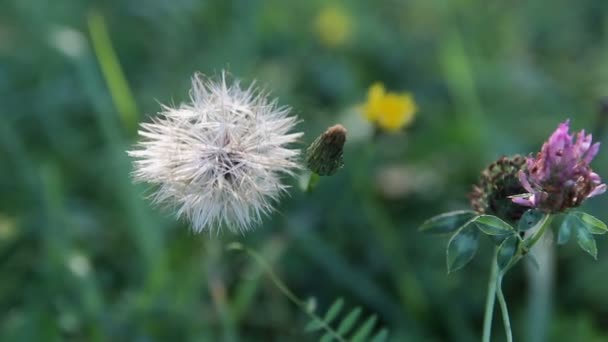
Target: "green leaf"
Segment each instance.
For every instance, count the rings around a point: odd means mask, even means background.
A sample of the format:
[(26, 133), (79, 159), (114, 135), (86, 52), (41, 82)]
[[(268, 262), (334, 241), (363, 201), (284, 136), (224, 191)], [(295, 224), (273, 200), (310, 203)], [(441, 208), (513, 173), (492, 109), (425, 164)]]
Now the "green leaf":
[(439, 234), (450, 233), (457, 230), (470, 220), (476, 216), (476, 213), (473, 211), (461, 210), (463, 211), (455, 211), (442, 214), (434, 217), (426, 221), (420, 226), (419, 231), (427, 233)]
[(324, 325), (330, 325), (335, 318), (336, 318), (343, 306), (344, 302), (342, 298), (338, 298), (338, 299), (334, 301), (324, 316), (323, 320), (318, 319), (314, 319), (308, 323), (305, 327), (305, 332), (313, 332), (322, 329)]
[(322, 342), (329, 342), (334, 340), (334, 336), (330, 333), (328, 332), (323, 335), (319, 341)]
[(580, 247), (589, 254), (595, 259), (597, 260), (597, 248), (595, 240), (593, 236), (586, 228), (582, 227), (577, 227), (576, 232), (577, 241)]
[(475, 224), (469, 223), (459, 229), (451, 238), (447, 246), (447, 254), (446, 252), (448, 273), (456, 271), (465, 266), (474, 256), (477, 250), (479, 235), (479, 231)]
[(387, 340), (388, 336), (388, 330), (386, 329), (382, 329), (373, 337), (372, 338), (370, 342), (384, 342)]
[(338, 327), (337, 332), (338, 335), (343, 336), (347, 334), (352, 328), (361, 314), (361, 308), (357, 307), (357, 308), (353, 309), (340, 324)]
[(540, 220), (546, 215), (540, 211), (534, 209), (530, 209), (525, 212), (520, 219), (518, 223), (518, 231), (526, 231), (537, 225)]
[(477, 225), (481, 231), (488, 235), (505, 235), (512, 234), (514, 231), (513, 227), (506, 222), (495, 216), (489, 215), (482, 215), (477, 217), (474, 221)]
[(322, 321), (318, 319), (314, 319), (308, 323), (305, 327), (304, 330), (307, 332), (312, 332), (320, 330), (324, 325), (323, 321)]
[(374, 314), (373, 316), (369, 317), (363, 324), (354, 334), (351, 340), (351, 342), (362, 342), (367, 341), (367, 338), (372, 331), (377, 320), (377, 318)]
[(328, 325), (335, 319), (341, 310), (343, 306), (344, 302), (342, 298), (338, 298), (338, 299), (334, 301), (334, 302), (328, 310), (324, 318), (325, 323)]
[(558, 232), (558, 236), (557, 243), (560, 245), (566, 244), (569, 240), (571, 235), (572, 230), (575, 230), (584, 226), (584, 222), (575, 215), (571, 214), (567, 214), (564, 218)]
[(517, 235), (513, 234), (505, 239), (498, 249), (497, 254), (497, 261), (498, 265), (501, 270), (505, 269), (509, 264), (515, 255), (518, 247), (519, 239)]
[(586, 225), (588, 231), (592, 234), (603, 234), (608, 232), (608, 228), (605, 223), (593, 216), (583, 212), (574, 212), (573, 214), (580, 218)]

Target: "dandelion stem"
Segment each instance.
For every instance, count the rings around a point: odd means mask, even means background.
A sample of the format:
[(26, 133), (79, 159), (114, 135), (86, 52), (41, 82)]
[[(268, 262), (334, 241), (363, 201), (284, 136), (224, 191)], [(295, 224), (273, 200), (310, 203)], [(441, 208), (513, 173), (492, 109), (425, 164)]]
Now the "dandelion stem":
[(493, 316), (494, 308), (496, 297), (497, 279), (498, 273), (498, 266), (496, 258), (496, 251), (495, 256), (491, 262), (491, 266), (490, 277), (488, 283), (488, 288), (486, 300), (484, 319), (483, 329), (482, 342), (489, 342), (491, 337), (491, 333)]
[(233, 251), (241, 251), (246, 253), (262, 267), (270, 279), (281, 292), (291, 301), (310, 317), (313, 321), (318, 321), (324, 330), (336, 340), (340, 342), (345, 342), (345, 339), (336, 331), (330, 326), (320, 317), (307, 307), (306, 303), (295, 295), (279, 277), (274, 271), (269, 263), (264, 258), (261, 254), (237, 242), (228, 244), (227, 249)]

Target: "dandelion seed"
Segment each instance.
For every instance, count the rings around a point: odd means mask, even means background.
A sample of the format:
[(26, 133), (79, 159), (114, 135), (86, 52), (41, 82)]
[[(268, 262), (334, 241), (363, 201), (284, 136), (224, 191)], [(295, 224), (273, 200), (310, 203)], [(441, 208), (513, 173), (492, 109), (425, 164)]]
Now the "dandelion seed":
[(416, 104), (412, 96), (407, 93), (399, 94), (387, 92), (381, 83), (374, 83), (369, 89), (367, 102), (363, 105), (362, 110), (365, 118), (382, 130), (389, 132), (397, 132), (411, 123), (414, 119), (417, 108)]
[(569, 208), (577, 207), (586, 199), (604, 193), (607, 185), (602, 184), (600, 176), (592, 170), (589, 164), (599, 151), (599, 143), (592, 144), (592, 134), (586, 135), (584, 129), (578, 133), (575, 141), (574, 134), (569, 134), (569, 120), (560, 125), (543, 145), (541, 150), (535, 158), (529, 157), (526, 162), (526, 170), (519, 171), (519, 178), (522, 185), (528, 193), (513, 198), (514, 202), (524, 206), (537, 208), (549, 212), (561, 212)]
[(232, 231), (247, 231), (273, 210), (273, 204), (288, 187), (282, 183), (282, 175), (293, 175), (293, 170), (299, 167), (296, 160), (300, 151), (288, 147), (302, 135), (292, 132), (298, 118), (289, 115), (290, 108), (277, 106), (277, 100), (269, 100), (266, 94), (251, 86), (245, 89), (241, 88), (238, 81), (229, 82), (223, 71), (220, 79), (216, 82), (198, 74), (193, 76), (189, 103), (173, 108), (165, 106), (152, 123), (143, 123), (139, 132), (140, 140), (135, 150), (127, 152), (136, 159), (134, 177), (136, 181), (148, 182), (157, 186), (152, 196), (154, 203), (177, 207), (177, 217), (184, 217), (191, 222), (194, 231), (199, 232), (203, 230), (219, 231), (223, 226)]

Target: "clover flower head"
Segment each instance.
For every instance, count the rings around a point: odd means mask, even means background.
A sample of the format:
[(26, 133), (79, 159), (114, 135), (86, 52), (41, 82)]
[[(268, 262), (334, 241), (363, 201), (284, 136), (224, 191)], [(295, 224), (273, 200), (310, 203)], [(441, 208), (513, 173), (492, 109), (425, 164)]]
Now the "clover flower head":
[(383, 84), (379, 83), (375, 83), (369, 88), (367, 102), (363, 105), (362, 110), (365, 118), (381, 130), (391, 133), (397, 132), (410, 124), (414, 119), (417, 108), (416, 104), (411, 94), (407, 93), (397, 94), (398, 93), (387, 92)]
[(134, 158), (134, 177), (136, 181), (147, 182), (157, 186), (151, 197), (155, 203), (176, 207), (178, 217), (184, 217), (191, 222), (194, 231), (199, 232), (205, 229), (219, 231), (223, 226), (232, 231), (247, 231), (273, 210), (273, 204), (288, 187), (282, 183), (282, 175), (291, 175), (299, 166), (296, 160), (299, 154), (298, 150), (289, 148), (302, 134), (292, 132), (298, 118), (289, 115), (290, 108), (277, 106), (277, 100), (269, 100), (266, 93), (261, 92), (252, 86), (243, 89), (237, 81), (229, 81), (223, 71), (220, 79), (215, 81), (198, 74), (193, 75), (189, 102), (175, 108), (164, 106), (162, 111), (149, 123), (142, 124), (139, 132), (140, 140), (134, 150), (127, 153)]
[(519, 196), (515, 196), (512, 200), (516, 203), (524, 206), (537, 208), (546, 212), (562, 212), (569, 208), (578, 206), (586, 199), (604, 193), (606, 189), (606, 184), (602, 184), (600, 176), (592, 170), (589, 164), (599, 151), (600, 143), (593, 143), (591, 134), (586, 135), (584, 129), (575, 135), (569, 133), (569, 120), (560, 125), (543, 145), (541, 151), (534, 157), (527, 157), (525, 170), (519, 171), (519, 177), (521, 184), (528, 193)]
[(504, 156), (493, 162), (485, 169), (481, 173), (478, 183), (473, 186), (473, 190), (470, 195), (470, 199), (471, 207), (479, 214), (488, 214), (497, 216), (502, 219), (509, 222), (515, 222), (520, 219), (523, 213), (528, 209), (514, 203), (509, 196), (520, 194), (525, 191), (519, 181), (518, 176), (519, 172), (525, 164), (525, 158), (519, 155), (515, 155), (508, 157)]

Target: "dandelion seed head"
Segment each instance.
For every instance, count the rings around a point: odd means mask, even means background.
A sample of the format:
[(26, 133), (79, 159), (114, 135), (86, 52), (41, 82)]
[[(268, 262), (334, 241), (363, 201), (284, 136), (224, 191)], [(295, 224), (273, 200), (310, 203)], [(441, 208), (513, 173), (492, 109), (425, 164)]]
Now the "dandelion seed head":
[(223, 226), (232, 231), (247, 231), (260, 222), (263, 217), (273, 211), (273, 205), (287, 188), (282, 182), (283, 176), (292, 174), (299, 167), (297, 160), (300, 150), (289, 148), (302, 134), (292, 132), (297, 122), (297, 117), (289, 115), (291, 108), (278, 106), (277, 100), (268, 99), (268, 94), (254, 87), (242, 88), (237, 80), (230, 80), (223, 71), (218, 81), (199, 74), (193, 75), (189, 101), (176, 108), (163, 106), (161, 112), (149, 123), (142, 124), (139, 132), (140, 140), (134, 150), (127, 152), (134, 160), (134, 180), (157, 185), (151, 197), (155, 203), (176, 208), (177, 216), (185, 218), (191, 222), (194, 231), (199, 232), (203, 230), (219, 231)]

